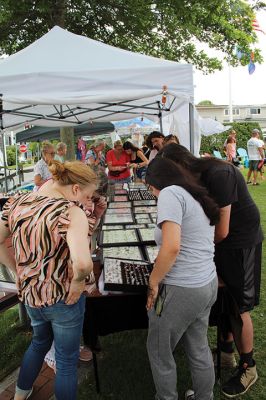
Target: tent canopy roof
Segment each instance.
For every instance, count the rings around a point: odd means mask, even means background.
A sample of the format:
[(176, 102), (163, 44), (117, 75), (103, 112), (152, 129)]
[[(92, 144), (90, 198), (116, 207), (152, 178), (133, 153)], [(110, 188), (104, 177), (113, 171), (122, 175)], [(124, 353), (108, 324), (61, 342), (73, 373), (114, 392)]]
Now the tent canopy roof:
[[(35, 125), (54, 126), (74, 125), (91, 120), (107, 121), (128, 119), (140, 115), (146, 115), (151, 119), (156, 120), (159, 114), (164, 115), (177, 109), (182, 104), (193, 101), (193, 74), (191, 65), (178, 63), (131, 52), (113, 47), (85, 37), (74, 34), (58, 27), (54, 27), (46, 34), (26, 48), (11, 56), (0, 63), (0, 90), (3, 100), (3, 124), (4, 128), (22, 124), (27, 121)], [(165, 106), (161, 103), (163, 86), (167, 86), (167, 96)]]
[[(16, 133), (16, 142), (40, 141), (47, 140), (60, 139), (60, 128), (56, 128), (38, 127), (37, 126), (32, 128), (21, 131)], [(96, 122), (98, 123), (88, 124), (88, 123), (80, 125), (74, 127), (74, 136), (96, 135), (100, 135), (114, 131), (114, 125), (109, 122)]]

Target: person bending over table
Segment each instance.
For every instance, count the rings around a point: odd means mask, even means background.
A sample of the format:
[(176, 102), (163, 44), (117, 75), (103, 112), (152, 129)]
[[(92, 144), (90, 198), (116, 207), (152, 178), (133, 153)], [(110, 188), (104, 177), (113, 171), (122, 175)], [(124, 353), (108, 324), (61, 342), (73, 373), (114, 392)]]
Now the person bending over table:
[(214, 226), (219, 220), (219, 209), (215, 202), (209, 197), (206, 189), (198, 183), (190, 173), (170, 160), (156, 157), (148, 166), (146, 176), (146, 182), (150, 187), (154, 195), (158, 198), (157, 210), (157, 226), (155, 230), (155, 238), (159, 251), (149, 281), (147, 305), (149, 324), (147, 348), (156, 390), (156, 399), (165, 400), (178, 400), (176, 385), (176, 365), (173, 354), (176, 345), (181, 342), (184, 346), (188, 358), (194, 391), (189, 391), (186, 396), (187, 399), (213, 400), (213, 389), (215, 378), (212, 355), (208, 345), (207, 333), (210, 310), (216, 299), (218, 284), (215, 267), (213, 260), (214, 252)]
[(130, 166), (134, 168), (137, 177), (141, 180), (145, 179), (146, 169), (149, 162), (142, 151), (142, 150), (133, 145), (130, 141), (126, 141), (123, 145), (123, 147), (126, 153), (130, 156), (130, 160), (131, 162)]
[(123, 148), (123, 144), (120, 140), (114, 141), (114, 148), (108, 151), (106, 155), (106, 160), (109, 172), (108, 173), (108, 183), (112, 184), (117, 183), (127, 183), (131, 181), (130, 164), (131, 157), (127, 154)]
[[(237, 397), (247, 392), (256, 381), (258, 377), (255, 361), (253, 357), (253, 326), (250, 311), (259, 304), (260, 292), (262, 248), (263, 235), (260, 224), (260, 214), (258, 208), (250, 195), (242, 173), (230, 163), (211, 157), (197, 158), (183, 146), (172, 143), (166, 146), (158, 153), (158, 157), (168, 158), (184, 168), (191, 173), (198, 176), (203, 184), (220, 207), (220, 220), (215, 229), (215, 262), (218, 276), (224, 283), (228, 292), (234, 301), (234, 308), (237, 308), (236, 312), (232, 311), (228, 314), (230, 318), (233, 332), (223, 336), (221, 343), (221, 366), (233, 369), (236, 365), (233, 346), (234, 339), (240, 358), (238, 367), (233, 375), (222, 387), (222, 394), (229, 398)], [(239, 315), (241, 326), (235, 322)]]
[[(78, 161), (62, 163), (53, 160), (50, 167), (53, 181), (41, 194), (34, 192), (12, 198), (5, 204), (0, 225), (0, 262), (14, 271), (17, 276), (17, 283), (19, 299), (25, 304), (33, 330), (32, 341), (23, 358), (17, 383), (16, 391), (14, 400), (23, 400), (29, 397), (33, 389), (33, 384), (42, 367), (44, 358), (54, 339), (57, 370), (55, 381), (55, 395), (58, 400), (75, 400), (77, 389), (77, 366), (79, 354), (79, 347), (84, 315), (85, 299), (83, 293), (85, 286), (85, 278), (92, 272), (93, 265), (90, 254), (90, 244), (88, 235), (95, 218), (86, 215), (83, 206), (90, 199), (96, 188), (97, 181), (95, 173), (84, 164)], [(10, 256), (4, 244), (6, 239), (11, 233), (12, 242), (15, 253), (15, 260)]]

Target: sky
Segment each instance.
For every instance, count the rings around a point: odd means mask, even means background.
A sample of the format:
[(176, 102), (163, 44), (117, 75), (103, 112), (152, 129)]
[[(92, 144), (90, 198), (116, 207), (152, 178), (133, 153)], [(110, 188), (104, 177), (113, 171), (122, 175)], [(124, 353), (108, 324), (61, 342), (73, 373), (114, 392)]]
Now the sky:
[[(266, 104), (266, 34), (256, 31), (258, 39), (256, 46), (260, 48), (264, 59), (264, 64), (259, 64), (255, 63), (256, 69), (252, 75), (249, 75), (247, 66), (231, 68), (232, 98), (233, 105), (253, 105)], [(229, 75), (228, 66), (224, 63), (224, 69), (208, 75), (204, 75), (201, 71), (194, 69), (194, 86), (195, 104), (197, 104), (201, 101), (205, 100), (209, 100), (218, 105), (225, 105), (229, 104)], [(259, 23), (262, 30), (266, 31), (266, 11), (260, 11), (257, 15), (257, 20)], [(212, 50), (207, 53), (214, 56), (215, 54)]]

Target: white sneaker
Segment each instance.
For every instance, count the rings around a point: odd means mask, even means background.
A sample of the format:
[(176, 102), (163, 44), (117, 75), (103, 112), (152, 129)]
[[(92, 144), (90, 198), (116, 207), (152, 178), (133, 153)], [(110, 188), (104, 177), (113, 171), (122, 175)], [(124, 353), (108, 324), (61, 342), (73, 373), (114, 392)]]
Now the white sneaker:
[(186, 391), (185, 396), (185, 400), (195, 400), (194, 391), (190, 389)]

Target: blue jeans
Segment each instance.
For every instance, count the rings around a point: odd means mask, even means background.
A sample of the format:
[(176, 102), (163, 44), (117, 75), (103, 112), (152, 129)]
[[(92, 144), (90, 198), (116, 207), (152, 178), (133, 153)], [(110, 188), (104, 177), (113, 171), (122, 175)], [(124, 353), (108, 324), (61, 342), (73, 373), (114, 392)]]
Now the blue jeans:
[(79, 348), (82, 331), (85, 307), (85, 297), (83, 294), (78, 302), (72, 305), (67, 305), (63, 302), (59, 302), (51, 306), (40, 308), (35, 308), (26, 306), (27, 312), (31, 320), (31, 324), (33, 329), (33, 336), (32, 341), (23, 358), (17, 384), (17, 391), (26, 395), (31, 389), (36, 378), (41, 370), (45, 355), (49, 350), (54, 339), (55, 349), (56, 368), (55, 387), (55, 395), (57, 400), (75, 400), (77, 391), (77, 367), (79, 355)]

